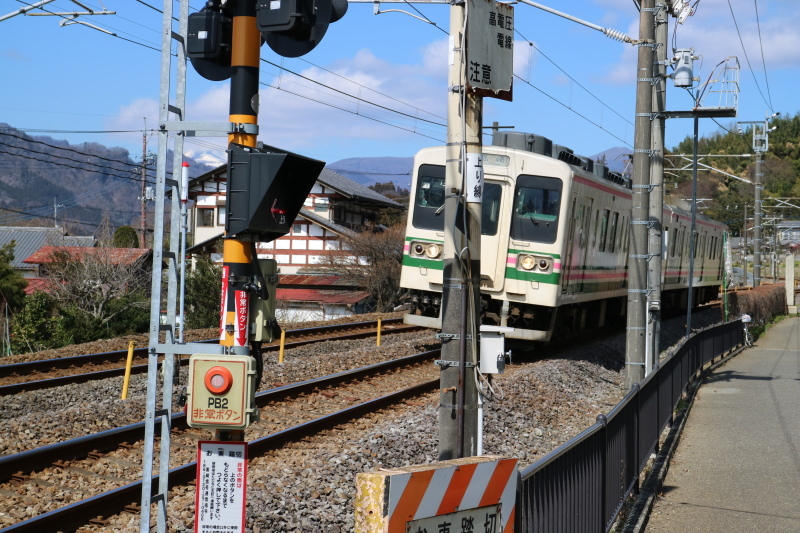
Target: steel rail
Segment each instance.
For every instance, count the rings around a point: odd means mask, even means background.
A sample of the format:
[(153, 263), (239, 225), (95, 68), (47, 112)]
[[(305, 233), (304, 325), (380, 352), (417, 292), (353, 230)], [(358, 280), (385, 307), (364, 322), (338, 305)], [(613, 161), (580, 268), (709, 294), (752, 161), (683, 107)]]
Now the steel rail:
[[(138, 502), (141, 496), (141, 480), (119, 488), (66, 506), (4, 528), (0, 533), (38, 533), (42, 531), (73, 531), (87, 524), (89, 520), (99, 516), (106, 517), (122, 512), (126, 506)], [(407, 399), (436, 390), (440, 382), (436, 379), (407, 388), (292, 427), (248, 443), (248, 457), (253, 458), (280, 448), (286, 444), (323, 431)], [(196, 478), (197, 462), (192, 462), (169, 471), (169, 487), (173, 488), (190, 482)], [(158, 487), (158, 476), (154, 476), (150, 487)]]
[[(126, 368), (121, 368), (59, 377), (0, 386), (0, 396), (11, 395), (26, 391), (40, 390), (64, 385), (80, 383), (113, 377), (123, 376)], [(110, 354), (115, 356), (119, 354), (118, 359), (124, 360), (127, 356), (127, 350), (115, 352), (107, 352), (100, 354), (90, 354), (67, 358), (53, 359), (8, 365), (0, 365), (0, 377), (10, 377), (14, 372), (2, 374), (3, 368), (19, 365), (33, 365), (28, 370), (40, 370), (40, 367), (48, 370), (55, 367), (65, 369), (82, 364), (104, 362), (110, 362), (117, 358), (101, 357)], [(375, 334), (371, 331), (340, 335), (333, 339), (303, 339), (285, 343), (285, 348), (290, 349), (326, 340), (348, 340), (368, 337)], [(336, 329), (310, 328), (306, 330), (291, 330), (291, 333), (319, 330), (306, 335), (332, 332), (357, 328), (340, 326)], [(423, 329), (418, 326), (402, 326), (391, 329), (391, 333), (399, 333)], [(145, 373), (148, 367), (146, 364), (132, 366), (131, 374)], [(279, 350), (279, 344), (270, 344), (262, 347), (262, 352), (271, 352)], [(46, 367), (45, 363), (62, 361), (69, 360), (71, 364)], [(147, 348), (134, 349), (134, 358), (138, 352), (140, 358), (146, 357)], [(179, 364), (183, 365), (188, 364), (188, 358), (183, 358)], [(201, 342), (210, 344), (219, 342), (215, 339)], [(388, 323), (393, 325), (403, 319), (397, 318)], [(358, 323), (361, 328), (370, 323)], [(323, 328), (334, 328), (334, 326), (327, 326)], [(83, 359), (79, 363), (76, 359)], [(85, 358), (98, 358), (93, 360)]]
[[(8, 364), (0, 364), (0, 377), (8, 377), (14, 374), (21, 375), (34, 371), (47, 371), (55, 368), (66, 369), (72, 366), (81, 366), (86, 364), (112, 362), (118, 360), (124, 361), (127, 357), (128, 349), (113, 351), (67, 357)], [(351, 323), (288, 330), (286, 335), (315, 335), (344, 330), (358, 328), (373, 327), (377, 325), (377, 320)], [(148, 347), (134, 349), (134, 357), (147, 358)], [(402, 323), (402, 318), (394, 318), (381, 321), (385, 325), (391, 325)], [(197, 343), (219, 343), (218, 339), (204, 340)], [(269, 349), (271, 345), (265, 345), (264, 349)]]
[[(91, 451), (104, 452), (118, 448), (123, 443), (132, 443), (144, 438), (145, 421), (136, 423), (14, 454), (0, 457), (0, 482), (9, 481), (16, 472), (27, 473), (49, 467), (57, 460), (76, 460), (86, 458)], [(416, 364), (435, 358), (441, 353), (438, 349), (383, 362), (279, 387), (258, 393), (256, 397), (256, 405), (260, 408), (290, 396), (310, 393), (319, 388), (335, 386), (341, 383)], [(181, 412), (173, 415), (171, 425), (175, 429), (183, 430), (188, 427), (185, 420), (185, 414)], [(161, 422), (157, 422), (158, 430)]]

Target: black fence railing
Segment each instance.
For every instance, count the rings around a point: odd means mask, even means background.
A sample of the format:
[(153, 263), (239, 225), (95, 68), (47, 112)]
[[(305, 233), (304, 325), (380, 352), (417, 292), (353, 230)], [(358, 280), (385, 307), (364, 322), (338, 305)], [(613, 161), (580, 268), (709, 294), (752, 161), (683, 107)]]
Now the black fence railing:
[(684, 342), (655, 369), (641, 384), (637, 384), (608, 415), (600, 415), (594, 425), (521, 472), (521, 485), (517, 495), (516, 531), (530, 533), (603, 533), (611, 528), (626, 499), (637, 486), (640, 473), (658, 444), (659, 435), (672, 420), (673, 412), (692, 376), (705, 364), (741, 345), (743, 341), (743, 327), (740, 320), (701, 330)]

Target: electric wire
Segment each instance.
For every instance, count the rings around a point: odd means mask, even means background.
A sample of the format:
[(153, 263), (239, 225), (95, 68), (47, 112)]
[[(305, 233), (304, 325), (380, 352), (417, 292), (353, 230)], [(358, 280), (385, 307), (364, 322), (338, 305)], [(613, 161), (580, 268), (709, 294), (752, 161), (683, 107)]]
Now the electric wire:
[(359, 112), (346, 109), (324, 101), (315, 99), (280, 87), (263, 82), (259, 82), (260, 84), (270, 88), (282, 91), (317, 103), (367, 119), (379, 123), (412, 133), (438, 141), (443, 142), (441, 139), (424, 134), (417, 131), (406, 128)]
[[(152, 46), (130, 39), (121, 36), (117, 34), (108, 32), (98, 27), (85, 26), (107, 35), (147, 48), (160, 52), (160, 48)], [(53, 12), (40, 6), (38, 9), (51, 15), (59, 17), (65, 20), (73, 20), (72, 18)], [(15, 0), (18, 2), (29, 6), (33, 6), (29, 2), (22, 0)], [(86, 25), (82, 24), (80, 25), (84, 26)]]
[(593, 98), (599, 102), (604, 107), (608, 109), (633, 127), (634, 123), (609, 106), (577, 80), (568, 73), (537, 47), (535, 43), (526, 38), (521, 32), (515, 28), (515, 32), (526, 42), (538, 52), (554, 66)]
[(578, 112), (549, 94), (529, 82), (518, 75), (514, 74), (514, 77), (518, 79), (524, 83), (542, 94), (560, 105), (571, 111), (591, 124), (595, 126), (633, 149), (633, 146), (627, 141), (616, 135), (599, 124), (598, 124), (582, 114)]
[(429, 115), (446, 120), (446, 117), (437, 114), (420, 108), (411, 104), (410, 104), (390, 95), (364, 85), (354, 80), (352, 80), (340, 74), (307, 60), (307, 59), (301, 57), (300, 60), (314, 67), (345, 80), (353, 84), (382, 96), (423, 112)]
[[(31, 148), (24, 148), (0, 141), (0, 145), (16, 149), (23, 150), (29, 153), (33, 153), (47, 156), (85, 165), (91, 166), (113, 171), (120, 171), (120, 169), (116, 169), (108, 166), (102, 165), (88, 161), (82, 161), (63, 156), (58, 156), (54, 154), (47, 152), (35, 150)], [(146, 176), (152, 179), (156, 178), (152, 176)], [(120, 162), (126, 164), (126, 163)]]
[(757, 88), (759, 93), (767, 106), (769, 107), (770, 111), (774, 111), (771, 106), (771, 102), (768, 102), (757, 80), (752, 66), (749, 59), (737, 21), (730, 0), (727, 0), (734, 23), (740, 42), (740, 43), (752, 76)]
[(441, 123), (426, 119), (387, 107), (354, 95), (348, 93), (293, 71), (270, 61), (262, 58), (261, 61), (294, 75), (300, 78), (319, 85), (337, 93), (345, 95), (355, 100), (366, 103), (375, 107), (417, 120), (439, 126), (446, 127), (446, 124)]
[(759, 41), (762, 59), (762, 63), (764, 71), (766, 90), (767, 88), (767, 94), (769, 98), (769, 106), (772, 110), (772, 103), (771, 92), (767, 72), (762, 39), (761, 32), (759, 16), (757, 0), (754, 0), (755, 9), (756, 17), (756, 22), (758, 31)]
[(46, 160), (2, 150), (0, 150), (0, 153), (31, 160), (74, 169), (103, 175), (110, 177), (129, 180), (137, 182), (141, 182), (141, 178), (121, 175), (78, 167), (73, 165)]

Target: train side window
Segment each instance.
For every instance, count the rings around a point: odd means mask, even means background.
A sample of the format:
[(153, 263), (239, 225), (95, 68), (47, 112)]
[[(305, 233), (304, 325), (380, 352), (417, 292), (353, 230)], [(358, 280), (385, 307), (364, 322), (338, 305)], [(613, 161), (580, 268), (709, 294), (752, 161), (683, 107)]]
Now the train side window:
[(619, 213), (614, 212), (611, 218), (611, 224), (609, 230), (609, 234), (608, 243), (609, 252), (614, 253), (616, 248), (616, 244), (617, 226)]
[(598, 237), (600, 232), (599, 224), (600, 210), (595, 212), (594, 221), (592, 227), (597, 229), (592, 232), (592, 240), (591, 247), (596, 249)]
[(606, 248), (606, 242), (609, 218), (610, 218), (610, 210), (606, 209), (603, 212), (602, 217), (600, 223), (600, 235), (598, 244), (598, 248), (600, 252), (604, 252)]
[(514, 194), (513, 213), (511, 225), (511, 235), (512, 239), (546, 243), (554, 243), (557, 236), (560, 209), (562, 186), (562, 180), (555, 178), (538, 176), (520, 175), (517, 179), (516, 189)]

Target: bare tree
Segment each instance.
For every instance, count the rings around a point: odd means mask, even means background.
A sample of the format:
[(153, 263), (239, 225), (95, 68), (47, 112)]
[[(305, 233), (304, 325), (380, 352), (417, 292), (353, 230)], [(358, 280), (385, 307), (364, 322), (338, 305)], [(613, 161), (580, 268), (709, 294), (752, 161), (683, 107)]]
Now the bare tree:
[(405, 229), (404, 224), (396, 224), (387, 228), (369, 228), (362, 232), (342, 236), (343, 249), (340, 253), (329, 256), (329, 263), (326, 268), (370, 292), (375, 302), (376, 311), (390, 311), (399, 303), (401, 292), (399, 281), (402, 264)]
[(126, 305), (147, 307), (146, 296), (150, 274), (146, 264), (149, 259), (148, 255), (137, 249), (99, 248), (55, 248), (46, 267), (47, 276), (55, 282), (51, 295), (62, 305), (78, 309), (104, 324), (126, 310), (126, 306), (112, 305), (127, 297), (131, 298)]

